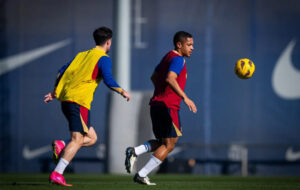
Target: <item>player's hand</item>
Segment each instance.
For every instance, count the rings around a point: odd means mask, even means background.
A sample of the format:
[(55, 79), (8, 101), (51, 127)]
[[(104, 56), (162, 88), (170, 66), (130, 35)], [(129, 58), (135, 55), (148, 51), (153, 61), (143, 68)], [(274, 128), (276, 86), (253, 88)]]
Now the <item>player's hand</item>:
[(197, 111), (197, 108), (193, 101), (190, 99), (186, 97), (185, 99), (184, 97), (184, 103), (188, 106), (189, 110), (193, 112), (194, 113), (198, 112)]
[(56, 98), (56, 95), (54, 91), (52, 92), (50, 92), (43, 97), (45, 97), (44, 102), (47, 103), (51, 101)]
[(124, 90), (123, 89), (121, 95), (125, 98), (126, 98), (128, 102), (130, 99), (130, 94)]

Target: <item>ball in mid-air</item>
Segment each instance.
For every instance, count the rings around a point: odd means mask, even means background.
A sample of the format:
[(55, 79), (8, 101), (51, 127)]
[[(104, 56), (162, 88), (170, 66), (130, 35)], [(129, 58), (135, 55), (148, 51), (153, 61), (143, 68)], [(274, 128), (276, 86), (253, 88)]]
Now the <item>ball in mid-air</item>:
[(250, 60), (246, 58), (242, 58), (244, 59), (239, 59), (236, 63), (235, 68), (235, 72), (238, 77), (242, 79), (247, 79), (251, 78), (255, 70), (255, 66), (253, 62)]

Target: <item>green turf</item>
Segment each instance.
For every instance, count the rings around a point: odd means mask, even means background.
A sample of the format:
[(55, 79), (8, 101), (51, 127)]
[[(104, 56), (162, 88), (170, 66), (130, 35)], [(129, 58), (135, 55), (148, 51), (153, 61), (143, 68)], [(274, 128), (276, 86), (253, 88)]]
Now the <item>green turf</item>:
[(213, 177), (194, 175), (158, 175), (150, 176), (153, 182), (157, 182), (157, 186), (146, 186), (134, 184), (132, 180), (132, 176), (107, 175), (73, 174), (65, 175), (67, 182), (73, 184), (73, 187), (62, 187), (48, 183), (48, 174), (0, 174), (0, 190), (36, 190), (59, 189), (90, 190), (137, 190), (141, 189), (166, 190), (289, 190), (300, 189), (300, 177), (231, 177), (227, 176)]

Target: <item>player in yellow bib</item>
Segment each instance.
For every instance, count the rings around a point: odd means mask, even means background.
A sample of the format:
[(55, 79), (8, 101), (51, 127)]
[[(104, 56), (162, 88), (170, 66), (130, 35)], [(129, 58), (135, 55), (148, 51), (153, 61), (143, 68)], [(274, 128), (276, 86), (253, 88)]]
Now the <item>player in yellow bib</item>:
[(73, 158), (79, 149), (83, 146), (92, 146), (97, 140), (97, 136), (94, 128), (90, 126), (90, 109), (95, 90), (100, 82), (103, 80), (106, 86), (120, 94), (129, 101), (130, 99), (130, 94), (123, 89), (117, 84), (112, 76), (111, 69), (111, 59), (107, 54), (111, 48), (112, 30), (106, 27), (102, 27), (95, 30), (93, 34), (96, 43), (96, 47), (87, 51), (78, 53), (74, 59), (65, 65), (59, 70), (55, 84), (55, 88), (53, 92), (46, 94), (44, 102), (47, 103), (56, 98), (61, 102), (63, 112), (69, 123), (69, 129), (71, 133), (71, 139), (68, 144), (61, 140), (55, 140), (52, 145), (53, 147), (53, 158), (56, 163), (58, 163), (55, 169), (50, 176), (50, 182), (65, 186), (72, 186), (71, 184), (67, 184), (63, 176), (63, 172), (69, 163)]

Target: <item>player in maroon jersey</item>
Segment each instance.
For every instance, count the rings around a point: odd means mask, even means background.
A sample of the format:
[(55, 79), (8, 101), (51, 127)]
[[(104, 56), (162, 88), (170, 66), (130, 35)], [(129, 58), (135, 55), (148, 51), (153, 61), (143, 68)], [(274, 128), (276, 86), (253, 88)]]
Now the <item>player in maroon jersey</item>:
[(133, 165), (137, 156), (147, 152), (154, 152), (147, 164), (134, 176), (134, 180), (136, 183), (148, 185), (155, 185), (155, 183), (151, 183), (147, 175), (155, 168), (160, 165), (167, 156), (174, 148), (179, 136), (182, 136), (181, 124), (180, 123), (179, 113), (181, 100), (188, 106), (189, 110), (196, 114), (197, 108), (192, 100), (188, 98), (184, 91), (187, 75), (186, 63), (184, 57), (190, 57), (193, 50), (193, 38), (191, 34), (183, 31), (180, 31), (175, 34), (173, 41), (175, 49), (167, 53), (156, 67), (151, 79), (155, 87), (154, 94), (150, 101), (150, 108), (153, 130), (156, 140), (150, 140), (140, 146), (134, 147), (128, 147), (126, 150), (125, 166), (128, 173), (131, 173)]

